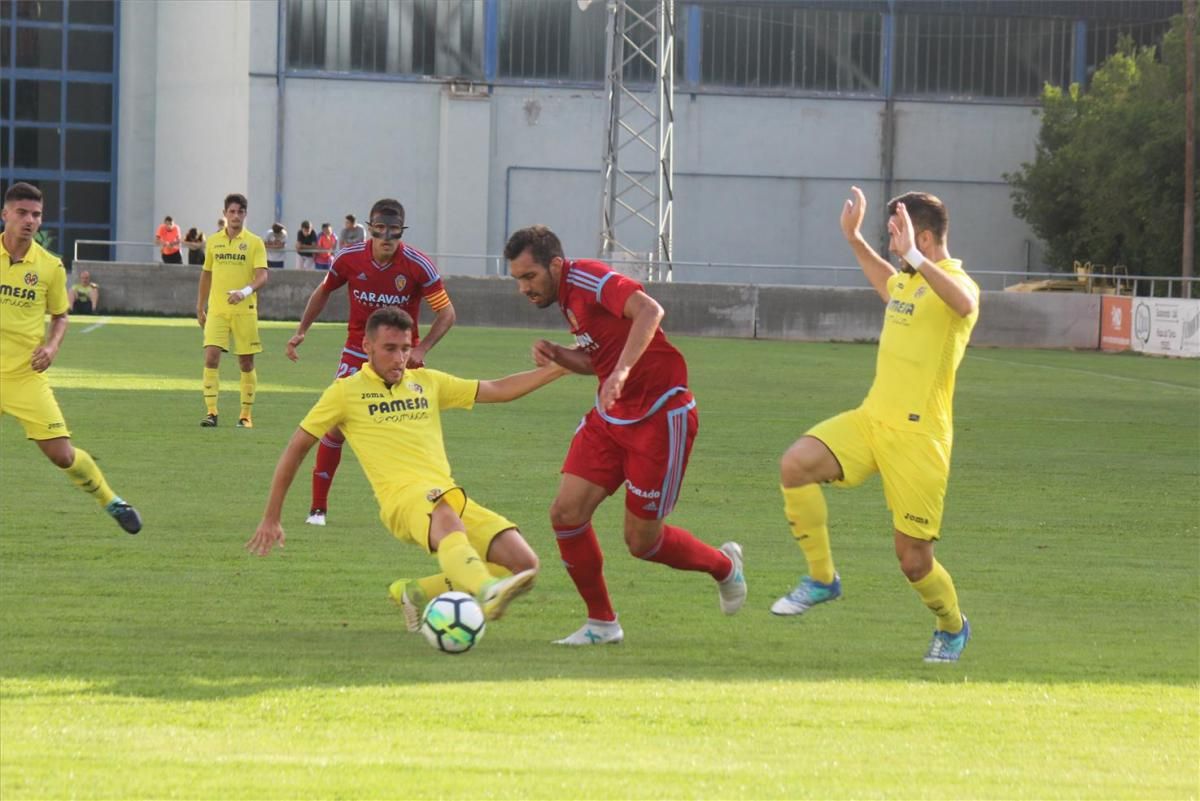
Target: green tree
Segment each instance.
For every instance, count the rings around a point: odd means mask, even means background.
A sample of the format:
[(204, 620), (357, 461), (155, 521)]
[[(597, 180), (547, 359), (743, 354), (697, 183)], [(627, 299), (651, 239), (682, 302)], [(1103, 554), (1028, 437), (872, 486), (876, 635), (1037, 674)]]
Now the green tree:
[(1183, 209), (1183, 158), (1185, 142), (1183, 16), (1176, 18), (1164, 39), (1161, 60), (1155, 47), (1138, 48), (1127, 37), (1094, 74), (1087, 93), (1074, 83), (1067, 91), (1047, 84), (1042, 95), (1042, 122), (1034, 162), (1023, 164), (1020, 172), (1004, 175), (1012, 187), (1013, 213), (1028, 222), (1047, 247), (1049, 260), (1057, 267), (1067, 270), (1075, 260), (1111, 265), (1124, 264), (1133, 275), (1179, 275)]

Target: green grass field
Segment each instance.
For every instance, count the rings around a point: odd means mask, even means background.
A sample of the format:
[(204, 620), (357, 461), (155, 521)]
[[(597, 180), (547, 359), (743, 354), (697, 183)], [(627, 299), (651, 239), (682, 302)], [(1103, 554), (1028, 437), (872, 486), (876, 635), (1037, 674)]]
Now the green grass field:
[[(236, 430), (236, 360), (223, 360), (222, 427), (201, 430), (200, 334), (193, 321), (116, 318), (101, 326), (76, 319), (50, 376), (77, 444), (94, 454), (116, 490), (139, 507), (147, 523), (140, 537), (128, 537), (39, 454), (10, 417), (0, 429), (0, 798), (22, 798), (1196, 798), (1200, 781), (1200, 363), (1070, 352), (971, 350), (959, 374), (955, 460), (940, 558), (955, 578), (975, 636), (958, 666), (922, 664), (933, 621), (897, 570), (879, 479), (856, 491), (828, 492), (834, 552), (847, 596), (800, 619), (774, 619), (766, 609), (804, 569), (786, 528), (777, 487), (777, 456), (810, 424), (859, 402), (873, 374), (874, 346), (676, 338), (689, 359), (702, 425), (674, 520), (713, 544), (735, 538), (744, 545), (751, 599), (738, 617), (723, 617), (710, 579), (633, 560), (621, 545), (619, 500), (606, 503), (597, 518), (610, 587), (628, 637), (622, 646), (568, 651), (548, 643), (579, 626), (584, 611), (559, 561), (546, 515), (568, 440), (594, 389), (591, 379), (569, 378), (514, 404), (446, 414), (447, 445), (458, 480), (478, 499), (518, 521), (544, 561), (539, 585), (465, 657), (446, 657), (406, 632), (384, 593), (392, 578), (434, 572), (432, 560), (386, 534), (358, 464), (348, 453), (334, 488), (329, 528), (304, 527), (311, 457), (288, 500), (286, 550), (261, 560), (242, 551), (261, 514), (275, 460), (297, 423), (332, 375), (345, 328), (317, 325), (296, 365), (282, 355), (291, 324), (266, 325), (254, 430)], [(466, 376), (495, 377), (527, 366), (535, 332), (455, 328), (430, 364)]]

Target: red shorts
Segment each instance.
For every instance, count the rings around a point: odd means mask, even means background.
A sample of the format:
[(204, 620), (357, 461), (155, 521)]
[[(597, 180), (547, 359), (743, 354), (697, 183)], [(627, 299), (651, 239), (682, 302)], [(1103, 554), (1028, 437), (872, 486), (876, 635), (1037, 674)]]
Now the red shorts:
[[(353, 375), (359, 371), (368, 360), (367, 355), (359, 350), (347, 346), (343, 348), (340, 362), (334, 379), (339, 379)], [(410, 363), (408, 367), (424, 367), (424, 362), (417, 364)]]
[(611, 495), (624, 483), (626, 490), (626, 508), (631, 514), (644, 519), (663, 519), (671, 512), (676, 503), (698, 426), (698, 415), (695, 400), (687, 394), (675, 408), (664, 408), (642, 421), (624, 425), (608, 422), (593, 408), (583, 419), (571, 443), (562, 470), (602, 487)]
[(339, 379), (353, 375), (359, 371), (368, 359), (364, 352), (346, 347), (342, 350), (341, 359), (336, 372), (335, 379)]

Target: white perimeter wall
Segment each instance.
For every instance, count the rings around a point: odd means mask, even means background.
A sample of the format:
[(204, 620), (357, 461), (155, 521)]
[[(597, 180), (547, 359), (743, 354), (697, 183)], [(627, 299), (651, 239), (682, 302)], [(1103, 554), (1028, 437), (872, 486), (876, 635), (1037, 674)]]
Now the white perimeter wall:
[[(453, 98), (440, 83), (289, 78), (285, 81), (281, 219), (293, 236), (302, 219), (340, 225), (348, 211), (364, 219), (373, 200), (393, 195), (407, 206), (411, 243), (434, 253), (498, 254), (509, 232), (537, 221), (558, 230), (570, 255), (595, 255), (598, 247), (605, 104), (600, 90), (497, 88), (489, 98)], [(165, 0), (157, 3), (122, 3), (122, 33), (118, 237), (147, 240), (164, 213), (211, 230), (225, 192), (245, 190), (250, 200), (249, 226), (261, 235), (273, 221), (276, 196), (276, 3), (270, 2)], [(867, 227), (873, 242), (882, 237), (884, 191), (881, 168), (883, 103), (877, 101), (677, 94), (676, 102), (675, 260), (854, 266), (838, 227), (838, 215), (851, 183), (861, 186), (871, 202)], [(1032, 158), (1040, 120), (1028, 105), (898, 102), (893, 193), (922, 188), (943, 197), (951, 212), (950, 250), (972, 270), (1044, 269), (1041, 251), (1028, 227), (1014, 217), (1004, 175)], [(443, 271), (470, 274), (496, 272), (497, 263), (442, 258)], [(794, 278), (776, 270), (742, 270), (738, 280), (789, 284)], [(722, 271), (706, 268), (679, 268), (680, 280), (712, 280)], [(818, 282), (860, 284), (857, 276), (829, 274)]]

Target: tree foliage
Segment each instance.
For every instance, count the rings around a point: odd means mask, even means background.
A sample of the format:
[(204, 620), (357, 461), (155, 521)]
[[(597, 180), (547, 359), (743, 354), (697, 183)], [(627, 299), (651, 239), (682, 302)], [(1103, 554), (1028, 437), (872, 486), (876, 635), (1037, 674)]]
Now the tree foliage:
[(1057, 267), (1068, 268), (1075, 260), (1128, 267), (1131, 274), (1172, 275), (1180, 274), (1184, 192), (1185, 112), (1185, 77), (1183, 17), (1177, 17), (1163, 41), (1161, 60), (1155, 47), (1137, 48), (1128, 37), (1119, 42), (1117, 51), (1095, 72), (1087, 93), (1074, 83), (1067, 90), (1047, 84), (1042, 95), (1042, 123), (1034, 161), (1004, 178), (1011, 184), (1014, 214), (1028, 222), (1047, 247), (1049, 260)]

